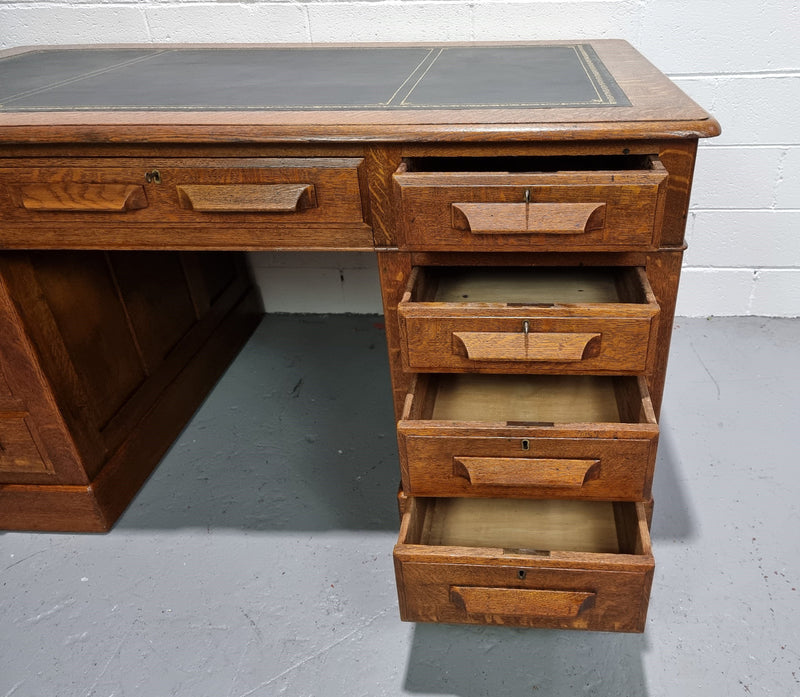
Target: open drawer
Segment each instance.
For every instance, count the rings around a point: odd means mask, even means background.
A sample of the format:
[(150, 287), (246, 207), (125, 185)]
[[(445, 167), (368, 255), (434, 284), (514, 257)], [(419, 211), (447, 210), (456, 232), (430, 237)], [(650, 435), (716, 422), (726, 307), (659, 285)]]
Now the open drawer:
[(420, 375), (414, 381), (397, 429), (404, 492), (410, 496), (507, 497), (638, 500), (649, 499), (658, 438), (658, 426), (643, 377), (520, 375)]
[(656, 156), (631, 156), (602, 157), (410, 158), (403, 162), (394, 176), (396, 196), (400, 203), (401, 248), (427, 251), (570, 250), (645, 250), (658, 248), (668, 173)]
[(643, 503), (544, 500), (409, 498), (394, 556), (401, 616), (403, 620), (640, 632), (644, 629), (654, 564)]
[(415, 372), (530, 372), (635, 374), (646, 371), (655, 343), (659, 306), (642, 267), (503, 267), (415, 267), (398, 308), (404, 369)]

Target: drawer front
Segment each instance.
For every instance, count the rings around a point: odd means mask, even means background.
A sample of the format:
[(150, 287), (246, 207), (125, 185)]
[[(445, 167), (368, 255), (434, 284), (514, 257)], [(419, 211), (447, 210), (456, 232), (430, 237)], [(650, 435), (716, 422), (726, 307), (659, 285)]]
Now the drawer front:
[[(527, 550), (513, 547), (474, 547), (456, 546), (437, 539), (438, 532), (429, 532), (440, 524), (431, 520), (430, 504), (436, 500), (410, 497), (407, 504), (394, 557), (401, 617), (404, 621), (489, 624), (568, 629), (641, 632), (644, 628), (654, 565), (643, 504), (582, 504), (592, 506), (606, 505), (614, 507), (617, 525), (626, 530), (619, 540), (624, 552)], [(584, 521), (573, 521), (567, 516), (557, 522), (545, 521), (543, 525), (552, 534), (559, 524), (572, 527), (580, 526)], [(547, 505), (548, 516), (555, 512)], [(476, 528), (486, 525), (484, 520)]]
[[(556, 569), (538, 569), (519, 566), (500, 566), (435, 563), (406, 563), (395, 561), (401, 617), (404, 621), (507, 625), (526, 627), (632, 632), (644, 631), (652, 574), (620, 571), (591, 571)], [(525, 573), (525, 579), (520, 581), (520, 571)]]
[(45, 473), (52, 470), (43, 457), (23, 416), (8, 416), (0, 415), (0, 477), (4, 474), (29, 473)]
[(229, 158), (207, 159), (104, 159), (84, 161), (56, 160), (29, 160), (0, 167), (0, 220), (8, 226), (81, 223), (86, 229), (94, 225), (115, 226), (141, 226), (145, 231), (156, 226), (194, 229), (226, 227), (251, 233), (242, 242), (270, 244), (269, 234), (284, 234), (276, 243), (285, 246), (363, 246), (372, 244), (370, 228), (365, 222), (358, 172), (364, 162), (357, 158)]
[(648, 250), (658, 247), (667, 176), (662, 164), (655, 160), (652, 169), (608, 172), (497, 173), (485, 172), (399, 172), (395, 174), (396, 194), (400, 202), (401, 249), (433, 251), (594, 250)]
[(584, 373), (634, 374), (646, 371), (651, 345), (650, 338), (655, 329), (654, 318), (586, 317), (537, 317), (535, 309), (528, 312), (518, 310), (505, 316), (487, 313), (479, 318), (456, 316), (438, 318), (401, 315), (401, 330), (404, 365), (411, 371), (442, 372), (492, 372), (515, 373), (552, 372), (561, 374)]
[(454, 496), (517, 497), (637, 501), (649, 498), (658, 437), (647, 439), (469, 437), (461, 436), (406, 436), (401, 433), (399, 440), (405, 494), (416, 496)]
[[(408, 288), (398, 307), (404, 365), (409, 371), (446, 372), (557, 373), (561, 374), (592, 373), (636, 374), (646, 371), (655, 340), (659, 307), (643, 269), (616, 269), (610, 275), (621, 287), (623, 298), (616, 302), (559, 302), (559, 288), (552, 289), (554, 302), (538, 303), (512, 302), (471, 302), (468, 296), (472, 286), (480, 299), (480, 280), (457, 282), (466, 299), (462, 302), (440, 301), (432, 290), (441, 274), (434, 269), (416, 268), (412, 274)], [(497, 270), (498, 282), (522, 274), (534, 276), (551, 275), (559, 270), (530, 269)], [(509, 300), (523, 296), (514, 295), (513, 283), (509, 283)], [(483, 270), (482, 275), (488, 278), (492, 271)]]

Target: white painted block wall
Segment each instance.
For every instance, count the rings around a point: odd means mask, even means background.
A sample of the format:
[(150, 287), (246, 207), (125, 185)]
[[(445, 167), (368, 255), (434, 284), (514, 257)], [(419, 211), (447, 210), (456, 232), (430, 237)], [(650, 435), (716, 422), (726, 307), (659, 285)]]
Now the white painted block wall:
[[(722, 122), (723, 136), (701, 143), (688, 231), (688, 246), (677, 314), (692, 316), (745, 314), (800, 317), (800, 0), (736, 0), (726, 3), (708, 0), (305, 0), (234, 0), (222, 2), (191, 0), (1, 0), (0, 5), (0, 48), (38, 44), (125, 42), (268, 42), (525, 40), (587, 38), (625, 38)], [(251, 256), (269, 311), (380, 312), (378, 277), (372, 254), (284, 254), (262, 253)]]

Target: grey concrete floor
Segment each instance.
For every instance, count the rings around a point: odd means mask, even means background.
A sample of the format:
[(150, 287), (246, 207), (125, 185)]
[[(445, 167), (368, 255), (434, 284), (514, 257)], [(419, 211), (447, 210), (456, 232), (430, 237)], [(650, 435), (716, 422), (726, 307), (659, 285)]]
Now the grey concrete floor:
[(398, 523), (394, 498), (398, 473), (381, 318), (362, 316), (272, 316), (263, 323), (111, 533), (104, 535), (0, 534), (0, 697), (113, 697), (380, 696), (610, 695), (636, 697), (742, 695), (800, 695), (800, 484), (796, 442), (800, 418), (800, 321), (745, 318), (678, 321), (674, 336), (655, 485), (656, 507), (652, 533), (657, 564), (646, 633), (639, 635), (407, 624), (398, 620), (391, 554)]

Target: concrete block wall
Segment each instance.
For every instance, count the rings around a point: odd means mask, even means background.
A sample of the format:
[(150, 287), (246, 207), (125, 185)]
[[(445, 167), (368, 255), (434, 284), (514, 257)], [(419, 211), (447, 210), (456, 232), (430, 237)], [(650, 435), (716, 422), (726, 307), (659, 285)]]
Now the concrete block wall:
[[(800, 316), (800, 42), (796, 41), (800, 18), (800, 0), (758, 0), (724, 3), (700, 0), (237, 0), (218, 2), (199, 0), (4, 0), (0, 5), (0, 46), (116, 42), (227, 42), (438, 41), (625, 38), (722, 122), (723, 136), (702, 143), (688, 229), (689, 244), (678, 308), (681, 316), (740, 315)], [(380, 312), (377, 274), (372, 254), (280, 254), (264, 253), (251, 256), (269, 311)]]

